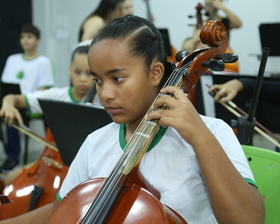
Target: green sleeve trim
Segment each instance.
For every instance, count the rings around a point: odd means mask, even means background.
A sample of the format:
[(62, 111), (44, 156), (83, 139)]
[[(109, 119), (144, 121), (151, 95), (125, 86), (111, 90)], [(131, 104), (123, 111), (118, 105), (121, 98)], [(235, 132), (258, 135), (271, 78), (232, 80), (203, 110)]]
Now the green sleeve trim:
[(24, 97), (26, 102), (27, 108), (27, 112), (29, 115), (33, 113), (32, 112), (29, 104), (28, 99), (25, 94)]
[(61, 201), (62, 199), (59, 193), (60, 193), (59, 190), (56, 196), (57, 201)]
[(28, 99), (26, 95), (24, 95), (25, 101), (27, 106), (27, 110), (26, 110), (25, 114), (31, 118), (41, 118), (42, 116), (42, 114), (40, 113), (32, 113), (30, 105), (28, 101)]
[(244, 178), (247, 183), (248, 181), (248, 183), (253, 185), (257, 188), (258, 188), (257, 184), (256, 184), (254, 180), (253, 182), (253, 180), (248, 178)]

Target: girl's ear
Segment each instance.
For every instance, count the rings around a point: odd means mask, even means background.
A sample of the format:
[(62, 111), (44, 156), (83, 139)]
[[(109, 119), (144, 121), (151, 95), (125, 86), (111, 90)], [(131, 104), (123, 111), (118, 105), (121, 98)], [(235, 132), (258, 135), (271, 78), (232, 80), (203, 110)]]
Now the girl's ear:
[(155, 62), (152, 66), (151, 70), (151, 74), (152, 82), (153, 86), (157, 86), (159, 85), (164, 73), (164, 65), (160, 62)]

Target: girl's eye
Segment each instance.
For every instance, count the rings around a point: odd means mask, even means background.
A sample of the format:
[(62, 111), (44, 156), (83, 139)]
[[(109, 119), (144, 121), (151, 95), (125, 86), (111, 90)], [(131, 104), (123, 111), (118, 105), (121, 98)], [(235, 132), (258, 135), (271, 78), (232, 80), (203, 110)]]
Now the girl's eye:
[(121, 77), (116, 77), (112, 79), (116, 80), (115, 81), (119, 82), (123, 80), (125, 78)]
[(100, 83), (101, 82), (100, 79), (93, 78), (93, 79), (96, 83)]
[(76, 70), (74, 70), (74, 72), (76, 75), (80, 75), (82, 73), (80, 71)]

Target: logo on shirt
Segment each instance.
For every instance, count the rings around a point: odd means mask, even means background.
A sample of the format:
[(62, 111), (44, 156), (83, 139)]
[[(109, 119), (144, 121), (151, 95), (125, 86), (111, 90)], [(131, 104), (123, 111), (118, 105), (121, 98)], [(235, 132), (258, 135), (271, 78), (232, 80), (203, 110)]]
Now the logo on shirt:
[(23, 71), (20, 71), (17, 75), (16, 77), (19, 79), (23, 79), (24, 78), (24, 74)]

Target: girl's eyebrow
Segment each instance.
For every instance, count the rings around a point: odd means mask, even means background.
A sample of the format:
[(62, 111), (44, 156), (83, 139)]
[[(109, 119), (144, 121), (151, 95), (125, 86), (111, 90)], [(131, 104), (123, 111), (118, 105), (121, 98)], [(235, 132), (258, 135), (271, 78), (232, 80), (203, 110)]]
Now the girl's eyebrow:
[(105, 73), (106, 76), (116, 73), (126, 70), (125, 68), (115, 68), (117, 69), (113, 69)]
[(94, 73), (95, 72), (89, 71), (91, 75), (96, 76), (98, 75)]
[[(113, 74), (116, 73), (127, 70), (124, 68), (115, 68), (117, 69), (113, 69), (106, 72), (105, 75), (108, 76)], [(98, 76), (99, 77), (97, 74), (91, 71), (90, 70), (90, 74), (94, 76)]]

